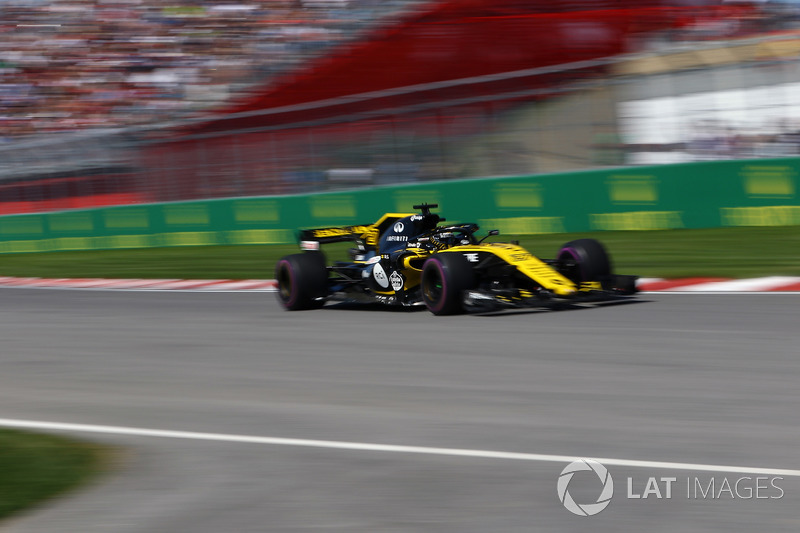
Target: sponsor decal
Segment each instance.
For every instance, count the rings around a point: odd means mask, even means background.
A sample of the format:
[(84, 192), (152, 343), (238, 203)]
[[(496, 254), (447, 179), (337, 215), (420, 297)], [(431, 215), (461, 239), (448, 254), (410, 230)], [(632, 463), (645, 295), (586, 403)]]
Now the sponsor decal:
[(402, 233), (405, 227), (403, 223), (401, 222), (396, 222), (393, 228), (396, 233)]
[(465, 253), (463, 254), (467, 261), (474, 263), (478, 262), (478, 258), (479, 254), (477, 252), (473, 253)]
[(302, 250), (311, 251), (318, 251), (320, 248), (320, 243), (317, 241), (301, 241), (300, 245)]
[(684, 228), (683, 217), (684, 213), (679, 211), (636, 211), (634, 212), (602, 213), (589, 215), (590, 224), (592, 229), (601, 230), (654, 230)]
[(313, 235), (318, 238), (327, 237), (336, 237), (350, 235), (351, 233), (348, 229), (344, 228), (330, 228), (328, 229), (322, 229), (314, 230)]
[(377, 256), (377, 255), (373, 257), (366, 261), (366, 264), (370, 265), (371, 264), (375, 264), (381, 261), (381, 256)]
[(373, 269), (373, 276), (375, 280), (381, 288), (389, 288), (389, 282), (388, 278), (384, 269), (380, 263), (376, 263)]
[(408, 241), (408, 236), (398, 235), (391, 235), (387, 237), (387, 241), (398, 242), (404, 242)]
[(322, 228), (313, 230), (313, 236), (318, 238), (325, 237), (339, 237), (363, 234), (369, 238), (377, 229), (367, 225), (368, 226), (350, 226), (338, 228)]
[(415, 222), (423, 220), (423, 217), (420, 215), (413, 215), (410, 220)]
[(391, 284), (393, 290), (397, 292), (402, 290), (404, 283), (402, 276), (396, 271), (393, 271), (390, 276), (390, 280)]

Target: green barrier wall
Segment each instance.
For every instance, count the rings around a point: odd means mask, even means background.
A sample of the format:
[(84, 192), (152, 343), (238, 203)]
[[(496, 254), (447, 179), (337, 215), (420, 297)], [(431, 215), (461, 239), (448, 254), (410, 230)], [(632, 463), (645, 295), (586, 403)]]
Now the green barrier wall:
[(386, 211), (409, 212), (416, 202), (439, 203), (439, 212), (453, 222), (478, 222), (484, 230), (499, 228), (503, 234), (515, 235), (610, 230), (648, 230), (707, 227), (800, 225), (800, 202), (797, 195), (800, 158), (713, 162), (602, 170), (508, 178), (492, 178), (436, 182), (322, 194), (233, 199), (127, 206), (42, 214), (0, 216), (0, 253), (225, 244), (261, 244), (294, 242), (297, 228), (373, 222)]

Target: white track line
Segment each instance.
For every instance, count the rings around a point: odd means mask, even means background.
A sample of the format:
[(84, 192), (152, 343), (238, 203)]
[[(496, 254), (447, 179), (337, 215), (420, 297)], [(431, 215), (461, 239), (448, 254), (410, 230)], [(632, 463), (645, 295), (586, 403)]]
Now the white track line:
[(747, 279), (740, 279), (725, 281), (708, 282), (676, 287), (673, 289), (665, 289), (664, 292), (682, 291), (689, 292), (706, 292), (710, 291), (725, 292), (769, 292), (784, 286), (791, 285), (800, 282), (800, 278), (784, 276), (774, 276), (770, 277)]
[(639, 278), (637, 281), (637, 285), (642, 285), (650, 283), (662, 282), (666, 280), (663, 278)]
[[(353, 442), (286, 438), (165, 430), (118, 426), (92, 425), (0, 418), (0, 427), (79, 432), (209, 441), (275, 445), (361, 451), (451, 456), (541, 462), (570, 463), (585, 457), (449, 448), (378, 444)], [(606, 465), (641, 468), (770, 475), (777, 476), (800, 477), (800, 470), (702, 464), (632, 460), (609, 458), (592, 458)]]
[(760, 296), (799, 295), (800, 291), (719, 291), (710, 290), (698, 291), (680, 289), (678, 290), (650, 291), (641, 291), (636, 294), (641, 295), (696, 295), (700, 296), (704, 295), (721, 296), (739, 296), (743, 295)]
[[(120, 290), (226, 292), (240, 291), (245, 292), (276, 292), (277, 280), (259, 279), (234, 280), (230, 279), (203, 280), (195, 279), (112, 279), (88, 278), (67, 279), (61, 278), (24, 278), (0, 277), (0, 287), (69, 289), (90, 290)], [(800, 282), (800, 277), (786, 276), (767, 277), (744, 279), (728, 279), (713, 281), (702, 281), (689, 279), (670, 281), (660, 289), (652, 290), (647, 286), (667, 281), (660, 278), (640, 278), (637, 283), (644, 294), (656, 293), (703, 294), (726, 293), (731, 294), (780, 292), (785, 293), (800, 292), (795, 288)]]
[(214, 294), (223, 293), (234, 294), (238, 293), (242, 294), (267, 293), (278, 292), (275, 288), (228, 289), (222, 288), (211, 290), (185, 289), (164, 289), (153, 287), (113, 288), (103, 287), (92, 287), (88, 288), (78, 287), (34, 286), (12, 286), (0, 285), (0, 289), (39, 290), (68, 291), (103, 292), (118, 293), (154, 293), (169, 294), (173, 293), (190, 294)]

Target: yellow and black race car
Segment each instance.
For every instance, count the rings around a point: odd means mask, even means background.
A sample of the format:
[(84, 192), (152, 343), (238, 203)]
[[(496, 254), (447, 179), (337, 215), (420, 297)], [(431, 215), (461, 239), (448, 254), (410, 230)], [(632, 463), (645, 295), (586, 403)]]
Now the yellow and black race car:
[[(597, 240), (580, 239), (565, 244), (554, 260), (541, 260), (516, 243), (482, 242), (488, 237), (499, 234), (493, 229), (481, 241), (476, 238), (477, 224), (441, 225), (445, 220), (430, 211), (438, 205), (421, 204), (413, 207), (421, 213), (387, 213), (374, 224), (304, 230), (300, 232), (300, 243), (305, 252), (284, 257), (275, 266), (279, 300), (287, 310), (320, 308), (327, 301), (362, 301), (404, 306), (425, 305), (434, 314), (441, 315), (531, 307), (569, 302), (595, 302), (627, 297), (635, 293), (636, 276), (613, 275), (609, 255)], [(356, 247), (349, 249), (350, 259), (327, 265), (321, 244), (352, 241)]]

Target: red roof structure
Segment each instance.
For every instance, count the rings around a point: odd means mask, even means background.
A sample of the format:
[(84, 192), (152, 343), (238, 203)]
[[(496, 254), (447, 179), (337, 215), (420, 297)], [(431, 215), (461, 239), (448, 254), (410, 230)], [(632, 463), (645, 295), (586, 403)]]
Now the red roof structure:
[(322, 119), (377, 109), (387, 109), (445, 100), (471, 97), (548, 84), (548, 67), (592, 61), (626, 52), (631, 35), (671, 27), (685, 20), (688, 8), (674, 6), (665, 0), (459, 0), (432, 4), (402, 18), (392, 25), (377, 29), (357, 42), (345, 45), (302, 69), (279, 77), (254, 94), (217, 111), (209, 120), (193, 126), (183, 133), (208, 134), (257, 129), (283, 124)]

